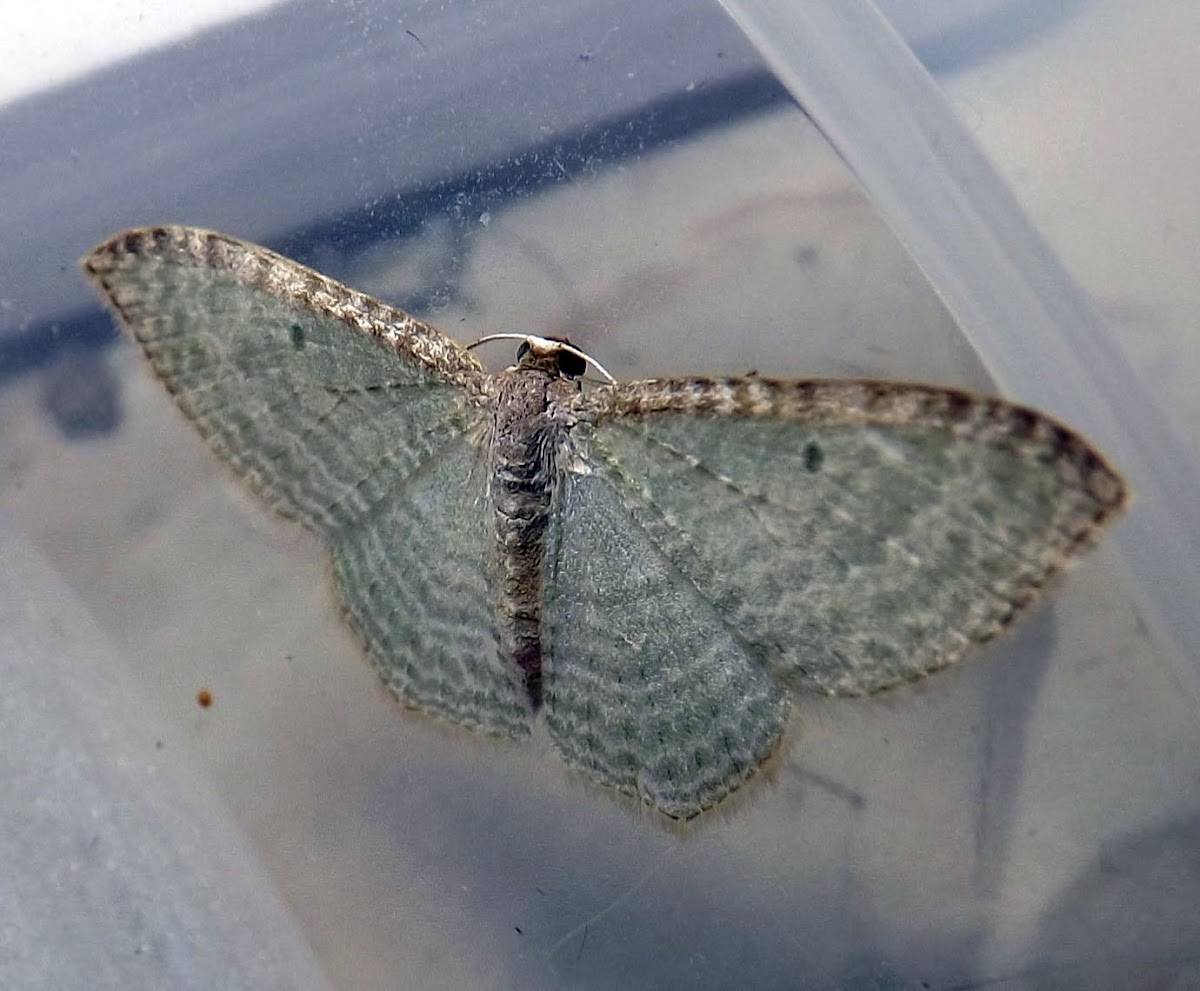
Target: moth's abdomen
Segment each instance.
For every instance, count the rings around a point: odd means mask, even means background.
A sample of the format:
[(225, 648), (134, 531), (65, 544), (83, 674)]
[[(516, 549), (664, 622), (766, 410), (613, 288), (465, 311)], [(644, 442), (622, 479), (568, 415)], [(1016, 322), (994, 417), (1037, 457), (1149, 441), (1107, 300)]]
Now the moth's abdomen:
[(490, 453), (490, 492), (494, 531), (492, 571), (494, 586), (493, 598), (499, 623), (501, 648), (519, 676), (532, 705), (537, 709), (542, 701), (541, 600), (545, 537), (553, 496), (555, 451), (559, 448), (562, 429), (548, 412), (555, 381), (536, 371), (512, 371), (500, 376), (500, 392)]
[(499, 620), (502, 650), (513, 663), (520, 674), (531, 703), (537, 708), (541, 702), (540, 596), (544, 534), (548, 515), (548, 501), (544, 490), (524, 486), (504, 477), (504, 472), (493, 475), (492, 494), (495, 537), (493, 572), (496, 586), (494, 598)]

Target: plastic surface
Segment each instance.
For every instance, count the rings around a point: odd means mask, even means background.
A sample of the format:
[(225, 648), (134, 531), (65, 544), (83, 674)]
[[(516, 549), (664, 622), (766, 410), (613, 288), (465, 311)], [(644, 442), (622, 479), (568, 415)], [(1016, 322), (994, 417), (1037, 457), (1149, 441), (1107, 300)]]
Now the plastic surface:
[[(1018, 632), (960, 670), (873, 700), (801, 703), (773, 777), (734, 809), (679, 835), (567, 773), (544, 742), (508, 747), (396, 711), (335, 614), (319, 549), (288, 524), (265, 515), (221, 470), (90, 298), (73, 259), (116, 228), (165, 220), (202, 224), (264, 242), (357, 287), (386, 296), (466, 341), (492, 331), (567, 332), (618, 377), (685, 371), (884, 376), (994, 389), (983, 361), (831, 149), (716, 5), (330, 5), (313, 2), (282, 7), (0, 111), (0, 488), (3, 504), (89, 607), (167, 728), (161, 759), (186, 782), (192, 760), (233, 817), (259, 858), (247, 888), (279, 889), (334, 986), (639, 986), (1126, 988), (1194, 980), (1198, 714), (1169, 647), (1138, 610), (1150, 591), (1127, 581), (1114, 545), (1090, 556)], [(1070, 18), (973, 63), (1021, 78), (1022, 52), (1099, 28), (1085, 3)], [(4, 860), (21, 891), (44, 892), (40, 864), (60, 860), (41, 831), (26, 829)], [(40, 923), (9, 928), (22, 960), (47, 932), (56, 963), (85, 959), (77, 942)], [(144, 732), (137, 710), (104, 709), (100, 760), (121, 762), (114, 740)], [(6, 740), (28, 806), (39, 800), (38, 755)], [(137, 902), (151, 932), (176, 933), (179, 917), (148, 898)], [(215, 987), (225, 972), (198, 948), (185, 958)], [(47, 669), (39, 704), (50, 707), (69, 668)], [(141, 814), (159, 849), (177, 850), (177, 833)], [(128, 794), (95, 773), (99, 808)], [(71, 626), (72, 657), (86, 658), (93, 633)], [(47, 613), (57, 593), (31, 584), (32, 608)], [(30, 707), (27, 735), (57, 724)], [(484, 357), (499, 366), (512, 352), (498, 343)]]
[(260, 863), (209, 787), (175, 752), (185, 747), (176, 728), (165, 725), (145, 700), (141, 687), (73, 593), (5, 517), (0, 520), (0, 684), (0, 724), (3, 728), (0, 769), (6, 812), (0, 847), (0, 983), (9, 988), (246, 989), (328, 988), (311, 949)]

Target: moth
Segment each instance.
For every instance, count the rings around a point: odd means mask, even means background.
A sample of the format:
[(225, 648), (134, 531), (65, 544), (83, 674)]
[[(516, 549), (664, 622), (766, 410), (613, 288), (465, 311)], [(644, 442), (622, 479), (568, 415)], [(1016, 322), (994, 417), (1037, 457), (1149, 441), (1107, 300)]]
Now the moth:
[(513, 366), (491, 375), (467, 348), (408, 314), (261, 247), (206, 230), (171, 226), (121, 232), (90, 251), (81, 265), (176, 402), (216, 452), (270, 507), (314, 531), (329, 548), (341, 606), (387, 686), (406, 705), (488, 733), (522, 736), (540, 719), (569, 765), (680, 820), (710, 809), (749, 779), (779, 745), (794, 694), (871, 694), (945, 668), (1005, 630), (1126, 505), (1126, 485), (1101, 455), (1073, 430), (1030, 408), (949, 388), (875, 381), (671, 378), (583, 386), (589, 359), (566, 341), (524, 337)]

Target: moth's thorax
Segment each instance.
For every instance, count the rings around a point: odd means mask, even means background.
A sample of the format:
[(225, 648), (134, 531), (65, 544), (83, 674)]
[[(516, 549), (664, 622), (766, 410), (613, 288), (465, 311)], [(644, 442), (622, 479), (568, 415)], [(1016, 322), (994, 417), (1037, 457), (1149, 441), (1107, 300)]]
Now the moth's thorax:
[(498, 576), (495, 586), (503, 651), (520, 669), (530, 703), (536, 707), (541, 703), (541, 668), (540, 609), (545, 531), (553, 501), (557, 470), (572, 425), (571, 400), (579, 393), (579, 384), (537, 367), (514, 367), (495, 378), (492, 432), (489, 451), (490, 497), (494, 523), (493, 566)]
[(556, 449), (565, 441), (573, 419), (570, 402), (579, 392), (579, 384), (533, 369), (516, 368), (497, 375), (495, 382), (490, 460), (493, 471), (503, 477), (511, 476), (522, 481), (518, 491), (529, 491), (529, 484), (551, 468)]

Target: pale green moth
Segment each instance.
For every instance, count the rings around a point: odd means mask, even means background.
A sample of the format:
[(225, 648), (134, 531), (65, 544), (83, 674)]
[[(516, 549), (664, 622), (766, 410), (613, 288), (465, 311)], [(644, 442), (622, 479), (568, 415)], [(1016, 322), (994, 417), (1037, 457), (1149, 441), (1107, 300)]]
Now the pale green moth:
[(567, 343), (527, 337), (512, 368), (490, 375), (469, 351), (427, 324), (260, 247), (202, 229), (159, 227), (122, 232), (95, 248), (81, 263), (176, 401), (216, 451), (272, 508), (303, 523), (327, 543), (343, 608), (387, 685), (405, 704), (484, 731), (519, 736), (543, 716), (552, 739), (570, 765), (679, 819), (714, 806), (754, 774), (778, 746), (793, 693), (860, 695), (915, 679), (951, 664), (1008, 626), (1126, 504), (1126, 485), (1100, 454), (1072, 430), (1031, 409), (953, 389), (869, 381), (672, 378), (581, 387), (587, 358)]

